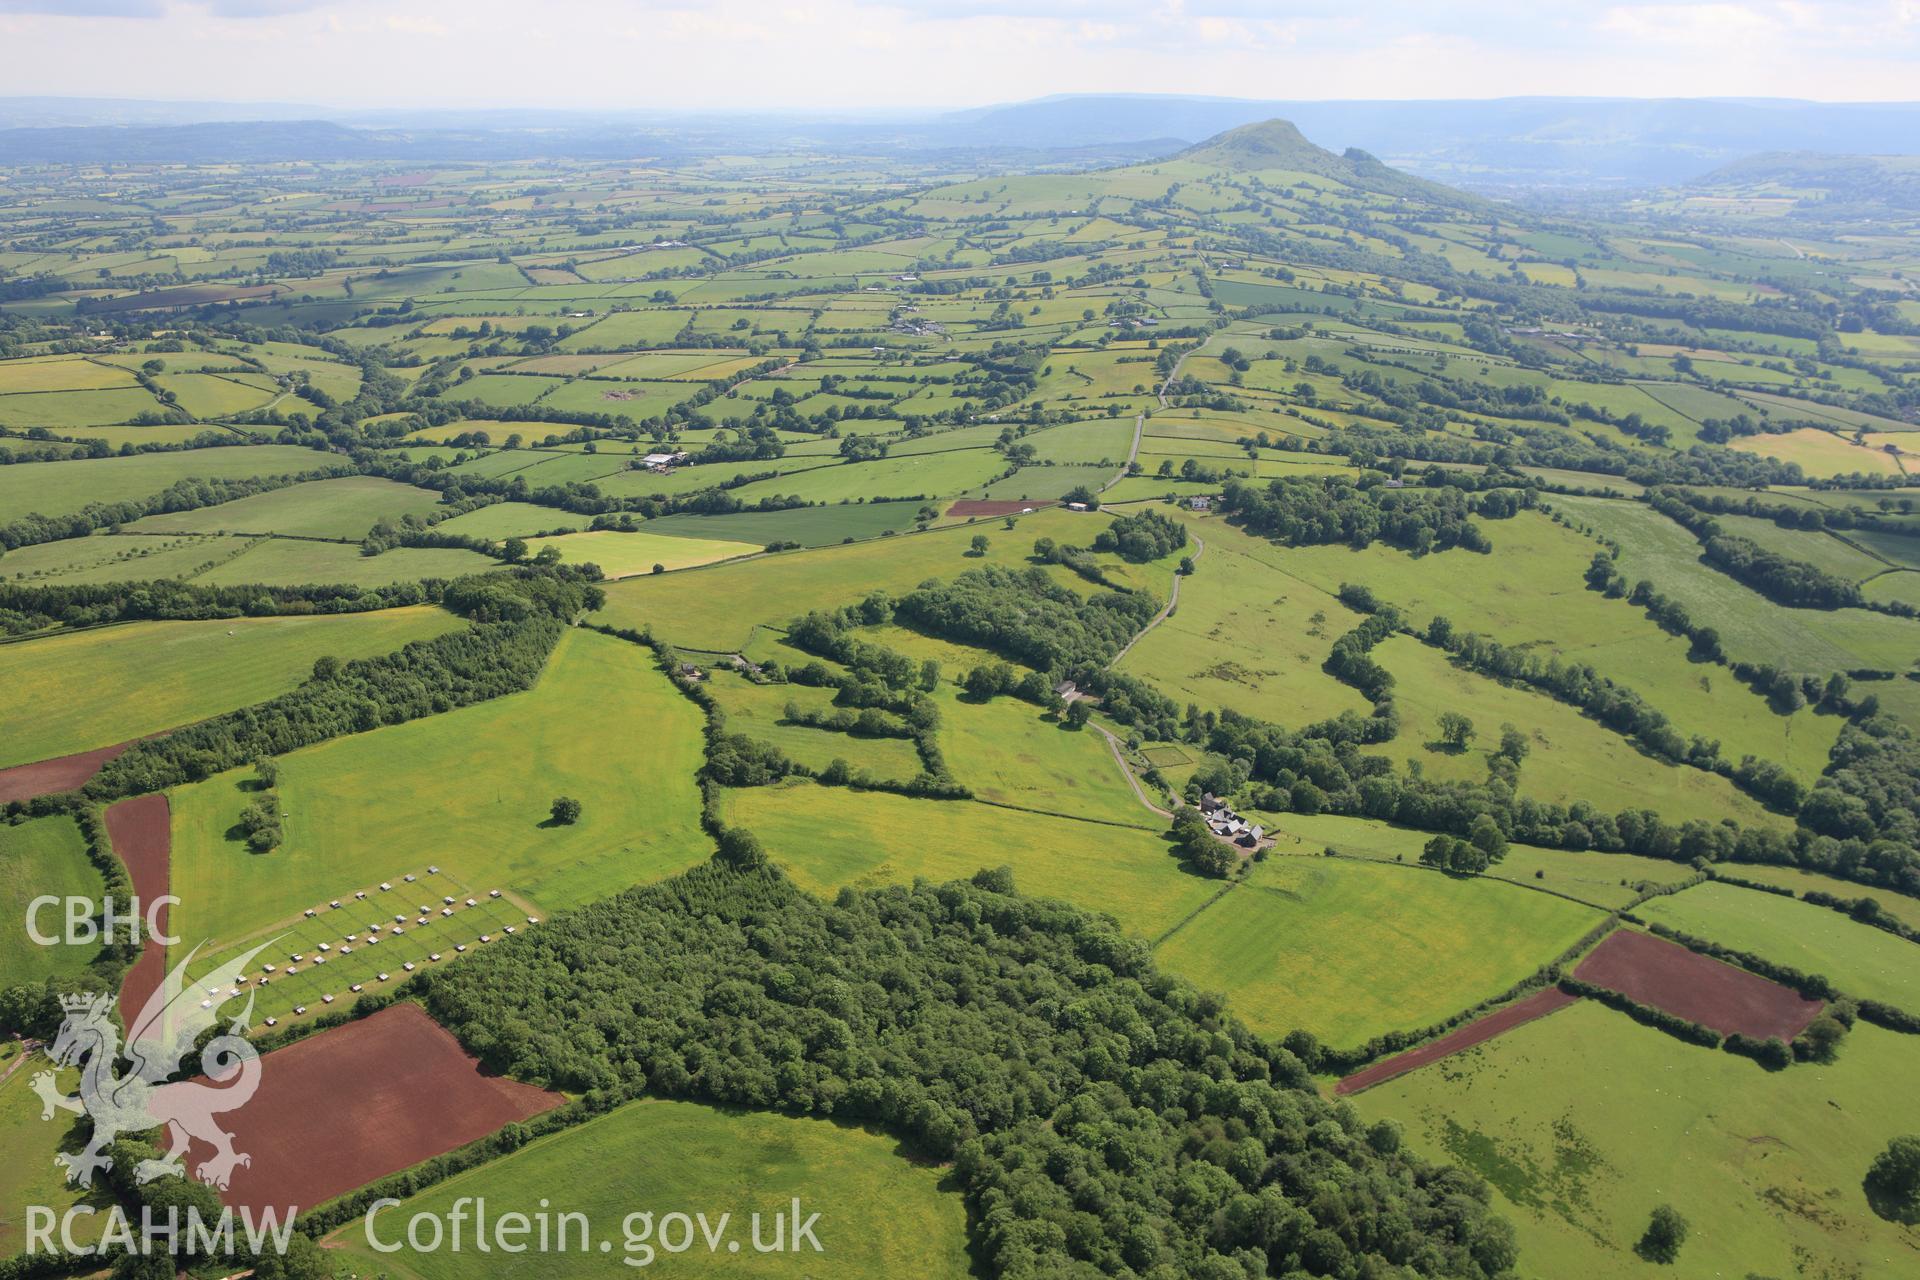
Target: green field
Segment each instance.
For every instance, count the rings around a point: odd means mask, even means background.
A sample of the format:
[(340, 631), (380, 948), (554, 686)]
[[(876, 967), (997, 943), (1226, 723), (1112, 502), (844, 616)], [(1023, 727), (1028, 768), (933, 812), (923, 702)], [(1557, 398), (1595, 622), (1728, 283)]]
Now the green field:
[[(1837, 718), (1805, 710), (1783, 718), (1724, 668), (1691, 661), (1688, 641), (1662, 632), (1637, 606), (1590, 591), (1582, 579), (1598, 544), (1537, 514), (1523, 513), (1511, 519), (1482, 523), (1494, 549), (1487, 557), (1456, 550), (1418, 559), (1377, 544), (1363, 552), (1328, 546), (1302, 547), (1286, 554), (1287, 569), (1329, 593), (1348, 581), (1366, 585), (1421, 627), (1435, 614), (1506, 644), (1585, 663), (1641, 695), (1671, 718), (1678, 731), (1720, 741), (1722, 757), (1736, 761), (1748, 753), (1785, 765), (1809, 783), (1822, 771), (1840, 726)], [(1677, 576), (1654, 569), (1662, 590), (1680, 598), (1700, 616), (1713, 616), (1735, 654), (1735, 618), (1762, 627), (1758, 612), (1724, 618), (1696, 605)], [(1764, 609), (1765, 624), (1777, 633), (1793, 631), (1801, 611), (1778, 609), (1728, 578), (1712, 576)], [(1620, 503), (1619, 510), (1665, 519), (1633, 504)], [(1629, 559), (1621, 568), (1631, 582), (1642, 574)], [(1892, 627), (1913, 625), (1868, 615)]]
[(62, 515), (77, 512), (90, 503), (113, 503), (154, 495), (185, 478), (232, 479), (316, 471), (333, 462), (329, 455), (293, 446), (263, 445), (51, 463), (24, 463), (0, 468), (0, 512)]
[[(966, 555), (972, 532), (963, 527), (769, 557), (682, 574), (637, 578), (607, 587), (607, 605), (594, 619), (614, 626), (651, 629), (655, 636), (671, 643), (712, 650), (735, 650), (746, 644), (755, 625), (780, 626), (811, 609), (854, 602), (875, 589), (900, 594), (930, 578), (955, 576), (982, 563)], [(1046, 536), (1090, 542), (1095, 529), (1063, 512), (1047, 511), (1020, 518), (1017, 529), (991, 538), (988, 563), (1021, 563), (1037, 537)]]
[(355, 476), (304, 483), (197, 510), (151, 516), (124, 526), (131, 533), (268, 533), (286, 536), (358, 540), (365, 536), (382, 519), (397, 524), (407, 515), (423, 516), (439, 505), (439, 494), (377, 477)]
[(605, 577), (618, 579), (652, 573), (656, 565), (665, 570), (689, 568), (759, 552), (764, 548), (750, 543), (663, 536), (648, 532), (591, 531), (528, 539), (528, 554), (536, 555), (548, 546), (560, 551), (563, 563), (590, 563), (598, 565)]
[(829, 897), (843, 887), (909, 882), (918, 875), (937, 880), (964, 878), (983, 868), (1010, 866), (1022, 893), (1065, 900), (1113, 916), (1130, 934), (1151, 940), (1176, 925), (1217, 893), (1221, 884), (1182, 872), (1159, 834), (964, 801), (927, 800), (798, 783), (727, 791), (722, 806), (728, 820), (750, 827), (803, 888)]
[(1854, 921), (1829, 909), (1733, 885), (1711, 882), (1650, 902), (1639, 910), (1651, 921), (1808, 972), (1824, 975), (1847, 995), (1884, 1001), (1909, 1010), (1920, 1010), (1920, 947), (1889, 933)]
[[(1071, 730), (1057, 717), (1028, 702), (1004, 695), (979, 704), (960, 697), (951, 682), (963, 673), (955, 663), (949, 666), (938, 700), (941, 716), (938, 740), (952, 774), (981, 799), (1075, 817), (1095, 818), (1159, 832), (1167, 824), (1139, 803), (1102, 735), (1091, 728)], [(989, 660), (991, 655), (975, 650), (974, 662)]]
[[(478, 1169), (436, 1185), (373, 1220), (382, 1243), (404, 1238), (406, 1220), (418, 1212), (446, 1215), (459, 1197), (484, 1197), (490, 1213), (524, 1212), (581, 1213), (591, 1224), (591, 1250), (493, 1257), (486, 1264), (487, 1275), (530, 1280), (560, 1280), (609, 1274), (610, 1263), (597, 1244), (609, 1239), (615, 1258), (666, 1276), (707, 1276), (964, 1277), (969, 1275), (966, 1210), (960, 1197), (947, 1189), (943, 1168), (914, 1161), (887, 1136), (828, 1121), (722, 1109), (683, 1102), (647, 1099), (548, 1137)], [(358, 1217), (327, 1240), (369, 1273), (390, 1275), (396, 1280), (453, 1280), (473, 1274), (473, 1259), (449, 1253), (379, 1252), (369, 1244), (363, 1217)], [(626, 1236), (628, 1214), (651, 1213), (656, 1223), (674, 1212), (703, 1214), (716, 1231), (721, 1215), (731, 1215), (727, 1238), (741, 1247), (711, 1252), (697, 1232), (691, 1252), (644, 1252)], [(820, 1252), (757, 1253), (751, 1248), (753, 1214), (762, 1214), (763, 1242), (772, 1242), (774, 1217), (798, 1197), (804, 1219), (817, 1211)], [(582, 1180), (581, 1169), (601, 1169), (605, 1175)]]
[[(7, 923), (0, 931), (0, 973), (8, 985), (39, 982), (51, 977), (79, 974), (101, 951), (98, 943), (65, 942), (42, 946), (29, 936), (26, 924), (30, 902), (42, 896), (100, 899), (104, 881), (89, 859), (79, 828), (72, 818), (63, 814), (26, 820), (17, 824), (0, 823), (0, 912)], [(36, 922), (43, 936), (65, 937), (64, 901), (38, 911)]]
[(307, 679), (315, 659), (326, 654), (344, 659), (380, 655), (458, 627), (461, 620), (435, 607), (417, 607), (358, 614), (129, 624), (0, 645), (0, 685), (44, 691), (44, 700), (30, 711), (16, 702), (0, 714), (0, 767), (109, 746), (271, 698)]
[[(1691, 767), (1668, 764), (1640, 752), (1629, 741), (1567, 705), (1523, 686), (1507, 686), (1453, 664), (1444, 653), (1407, 636), (1392, 636), (1374, 648), (1373, 657), (1396, 677), (1393, 695), (1402, 721), (1398, 738), (1370, 750), (1398, 761), (1416, 761), (1427, 776), (1450, 781), (1477, 782), (1486, 779), (1489, 758), (1498, 748), (1502, 725), (1524, 726), (1530, 749), (1520, 771), (1519, 795), (1565, 806), (1582, 799), (1608, 813), (1648, 807), (1675, 823), (1696, 819), (1714, 822), (1729, 816), (1747, 826), (1785, 825), (1786, 820), (1771, 813), (1719, 775)], [(1446, 712), (1464, 713), (1473, 722), (1477, 737), (1462, 751), (1441, 743), (1438, 718)]]
[(494, 540), (515, 536), (526, 537), (562, 530), (585, 529), (592, 517), (527, 503), (506, 501), (497, 503), (444, 520), (435, 528), (441, 532)]
[(1225, 993), (1233, 1013), (1267, 1036), (1302, 1027), (1329, 1044), (1347, 1048), (1386, 1031), (1422, 1027), (1497, 994), (1549, 962), (1602, 919), (1599, 911), (1487, 878), (1458, 879), (1424, 869), (1321, 857), (1277, 856), (1255, 864), (1247, 877), (1157, 945), (1156, 958), (1163, 966), (1204, 988)]
[[(702, 749), (699, 711), (672, 687), (643, 648), (588, 632), (568, 631), (533, 690), (412, 722), (330, 741), (280, 758), (280, 790), (286, 840), (275, 852), (257, 856), (227, 833), (251, 797), (246, 770), (225, 774), (174, 791), (173, 891), (183, 900), (174, 917), (182, 939), (234, 942), (304, 909), (431, 861), (464, 883), (509, 889), (546, 912), (572, 906), (677, 871), (709, 853), (693, 777)], [(548, 802), (562, 793), (582, 801), (584, 813), (575, 826), (549, 825)]]
[(1688, 1276), (1890, 1276), (1910, 1274), (1920, 1262), (1920, 1241), (1871, 1212), (1860, 1186), (1864, 1170), (1892, 1134), (1920, 1131), (1920, 1096), (1909, 1085), (1920, 1068), (1920, 1040), (1857, 1024), (1833, 1065), (1803, 1064), (1771, 1074), (1740, 1057), (1690, 1046), (1593, 1002), (1582, 1002), (1445, 1060), (1358, 1094), (1352, 1102), (1364, 1118), (1397, 1120), (1417, 1152), (1473, 1170), (1495, 1187), (1495, 1204), (1518, 1229), (1523, 1274), (1629, 1280), (1659, 1272), (1631, 1252), (1655, 1204), (1672, 1203), (1692, 1226), (1674, 1274)]
[(339, 584), (373, 587), (428, 578), (451, 578), (494, 570), (499, 562), (478, 552), (457, 548), (399, 547), (368, 557), (354, 544), (274, 537), (260, 540), (240, 555), (221, 562), (194, 579), (212, 585), (278, 585)]
[[(40, 1055), (17, 1066), (19, 1051), (16, 1041), (0, 1044), (0, 1146), (9, 1158), (0, 1164), (0, 1256), (12, 1257), (26, 1248), (27, 1206), (47, 1206), (58, 1214), (75, 1205), (90, 1205), (98, 1211), (92, 1215), (77, 1215), (73, 1220), (76, 1243), (86, 1244), (98, 1239), (103, 1229), (102, 1216), (114, 1201), (111, 1191), (100, 1185), (90, 1192), (68, 1186), (63, 1169), (53, 1163), (56, 1152), (84, 1146), (81, 1131), (86, 1122), (61, 1111), (51, 1120), (42, 1120), (42, 1101), (30, 1086), (32, 1076), (50, 1065)], [(68, 1095), (77, 1090), (78, 1072), (62, 1070), (58, 1082)]]
[(1193, 528), (1206, 543), (1195, 572), (1182, 583), (1179, 608), (1125, 654), (1119, 669), (1141, 677), (1181, 704), (1189, 701), (1295, 727), (1354, 711), (1365, 715), (1369, 705), (1359, 693), (1321, 670), (1334, 640), (1357, 624), (1359, 617), (1325, 592), (1303, 584), (1284, 571), (1285, 552), (1218, 520), (1194, 523)]
[(706, 539), (728, 539), (764, 545), (775, 542), (797, 542), (810, 547), (880, 536), (886, 530), (900, 531), (913, 525), (919, 506), (918, 502), (884, 503), (869, 502), (802, 508), (771, 512), (748, 512), (725, 515), (675, 514), (647, 522), (648, 533)]
[[(1507, 856), (1484, 873), (1487, 878), (1501, 879), (1563, 895), (1607, 909), (1626, 906), (1638, 894), (1640, 885), (1666, 885), (1680, 882), (1695, 873), (1688, 864), (1622, 853), (1574, 852), (1511, 844)], [(1331, 849), (1344, 856), (1394, 862), (1416, 863), (1429, 834), (1362, 818), (1287, 813), (1267, 816), (1268, 831), (1280, 853), (1314, 854)]]
[(923, 770), (919, 755), (911, 742), (900, 738), (862, 737), (784, 722), (785, 708), (791, 702), (809, 711), (831, 712), (834, 690), (793, 684), (756, 684), (720, 666), (711, 673), (708, 689), (724, 711), (727, 732), (742, 734), (776, 746), (791, 759), (817, 771), (839, 759), (882, 780), (908, 781)]
[(1650, 578), (1662, 592), (1679, 600), (1697, 617), (1710, 618), (1733, 657), (1822, 675), (1860, 667), (1902, 671), (1920, 659), (1920, 624), (1862, 610), (1785, 609), (1700, 561), (1700, 545), (1689, 531), (1642, 504), (1598, 499), (1554, 497), (1553, 504), (1621, 545), (1620, 571), (1630, 582)]
[(1848, 900), (1869, 897), (1877, 901), (1886, 913), (1913, 928), (1920, 929), (1920, 898), (1792, 867), (1761, 864), (1731, 864), (1724, 868), (1724, 874), (1740, 879), (1789, 888), (1800, 894), (1817, 891)]

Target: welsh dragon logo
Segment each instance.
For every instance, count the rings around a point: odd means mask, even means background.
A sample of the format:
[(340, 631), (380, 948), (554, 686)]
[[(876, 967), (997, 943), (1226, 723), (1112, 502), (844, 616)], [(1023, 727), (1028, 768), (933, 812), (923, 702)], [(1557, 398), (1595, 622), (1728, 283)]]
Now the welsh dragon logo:
[[(199, 948), (174, 967), (129, 1027), (124, 1052), (111, 1014), (113, 996), (89, 994), (63, 996), (65, 1019), (47, 1054), (56, 1067), (81, 1066), (79, 1094), (62, 1096), (52, 1070), (39, 1071), (30, 1082), (43, 1101), (42, 1120), (51, 1120), (57, 1110), (86, 1115), (94, 1122), (91, 1140), (82, 1151), (55, 1155), (71, 1185), (90, 1186), (95, 1173), (112, 1165), (107, 1150), (117, 1137), (167, 1126), (170, 1146), (164, 1158), (139, 1161), (134, 1174), (139, 1184), (186, 1172), (184, 1157), (194, 1139), (214, 1148), (214, 1155), (194, 1169), (199, 1180), (226, 1190), (235, 1168), (250, 1165), (250, 1157), (233, 1147), (233, 1137), (216, 1123), (216, 1114), (240, 1109), (253, 1095), (260, 1079), (259, 1053), (243, 1034), (253, 1009), (253, 992), (247, 991), (246, 1006), (202, 1049), (202, 1071), (220, 1087), (194, 1081), (168, 1081), (200, 1035), (220, 1022), (219, 1008), (239, 994), (247, 966), (271, 940), (189, 983), (186, 972)], [(132, 1070), (117, 1074), (123, 1055)]]

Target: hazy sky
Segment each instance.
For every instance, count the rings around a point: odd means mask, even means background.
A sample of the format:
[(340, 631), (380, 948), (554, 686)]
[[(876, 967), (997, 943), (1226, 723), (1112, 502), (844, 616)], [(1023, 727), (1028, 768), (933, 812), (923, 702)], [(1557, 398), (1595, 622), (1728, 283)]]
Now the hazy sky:
[(1804, 97), (1834, 100), (1920, 100), (1920, 0), (1657, 0), (1641, 4), (1572, 0), (1332, 0), (737, 0), (0, 0), (0, 93), (305, 102), (334, 106), (508, 106), (870, 109), (977, 105), (1066, 92), (1163, 92), (1270, 98), (1489, 97), (1515, 94)]

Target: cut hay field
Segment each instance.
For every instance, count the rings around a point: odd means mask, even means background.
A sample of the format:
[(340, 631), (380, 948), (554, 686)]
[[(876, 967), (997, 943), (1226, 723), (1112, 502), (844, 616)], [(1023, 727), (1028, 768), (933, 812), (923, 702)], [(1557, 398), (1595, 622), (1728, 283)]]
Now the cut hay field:
[[(234, 941), (312, 905), (422, 863), (438, 863), (463, 882), (503, 888), (550, 912), (676, 872), (710, 853), (693, 776), (702, 762), (701, 716), (637, 646), (585, 631), (567, 631), (534, 689), (428, 718), (338, 739), (280, 757), (279, 793), (284, 812), (285, 843), (268, 855), (254, 855), (227, 833), (253, 795), (242, 787), (247, 771), (224, 774), (173, 792), (173, 879), (179, 936)], [(548, 803), (562, 793), (582, 801), (583, 817), (573, 826), (549, 825)]]
[(314, 472), (328, 466), (332, 460), (326, 453), (293, 446), (262, 445), (71, 461), (17, 464), (0, 468), (0, 512), (60, 515), (75, 513), (90, 503), (113, 503), (154, 495), (185, 478), (230, 479)]
[(625, 532), (602, 530), (527, 539), (529, 555), (536, 555), (549, 546), (560, 551), (563, 564), (596, 564), (607, 578), (616, 579), (652, 573), (657, 565), (668, 571), (693, 567), (761, 552), (763, 547), (752, 543), (687, 537), (671, 537), (645, 532)]
[(770, 512), (747, 512), (711, 515), (677, 514), (646, 522), (647, 533), (702, 539), (736, 540), (763, 546), (775, 542), (798, 542), (809, 548), (880, 536), (887, 531), (900, 532), (913, 524), (919, 503), (847, 503)]
[[(0, 931), (0, 973), (8, 985), (43, 982), (46, 978), (79, 975), (100, 952), (99, 943), (40, 945), (27, 934), (28, 904), (42, 896), (91, 898), (98, 903), (104, 885), (101, 876), (89, 860), (79, 827), (70, 816), (58, 814), (0, 826), (0, 918), (8, 922)], [(64, 937), (63, 902), (39, 911), (37, 923), (43, 934)]]
[[(1364, 583), (1421, 627), (1436, 614), (1504, 643), (1593, 665), (1600, 673), (1637, 692), (1670, 717), (1678, 731), (1720, 741), (1722, 756), (1736, 761), (1747, 753), (1784, 764), (1809, 784), (1823, 770), (1840, 726), (1837, 717), (1817, 715), (1810, 709), (1782, 718), (1724, 668), (1690, 660), (1688, 641), (1662, 632), (1638, 607), (1587, 589), (1582, 578), (1599, 544), (1534, 512), (1480, 524), (1495, 548), (1487, 557), (1455, 550), (1417, 559), (1377, 543), (1363, 552), (1328, 546), (1285, 549), (1282, 564), (1301, 579), (1332, 593), (1344, 582)], [(1797, 629), (1794, 612), (1769, 605), (1728, 578), (1721, 580), (1765, 606), (1776, 633)], [(1648, 574), (1668, 593), (1686, 600), (1686, 592), (1674, 574)], [(1741, 653), (1728, 624), (1720, 629), (1734, 653)], [(1851, 668), (1859, 662), (1843, 662), (1823, 670)], [(1644, 574), (1623, 566), (1630, 581)], [(1703, 605), (1696, 616), (1712, 616)]]
[[(666, 1275), (881, 1278), (910, 1275), (933, 1280), (970, 1276), (965, 1202), (946, 1186), (945, 1169), (911, 1160), (889, 1136), (825, 1120), (732, 1110), (650, 1098), (532, 1143), (512, 1154), (422, 1192), (376, 1218), (373, 1228), (383, 1242), (403, 1239), (406, 1221), (416, 1213), (447, 1214), (461, 1197), (484, 1197), (490, 1213), (539, 1213), (541, 1204), (587, 1215), (597, 1237), (593, 1249), (500, 1257), (487, 1263), (487, 1273), (510, 1280), (564, 1280), (609, 1274), (608, 1256), (597, 1252), (597, 1239), (611, 1239), (615, 1258), (653, 1262)], [(370, 1246), (361, 1217), (327, 1239), (366, 1274), (383, 1273), (397, 1280), (456, 1280), (472, 1274), (471, 1260), (450, 1253), (380, 1252)], [(697, 1212), (711, 1224), (731, 1214), (728, 1236), (741, 1250), (710, 1253), (702, 1240), (687, 1254), (643, 1253), (621, 1233), (627, 1214)], [(763, 1239), (772, 1239), (772, 1216), (786, 1212), (797, 1196), (804, 1217), (817, 1211), (820, 1252), (756, 1254), (750, 1246), (753, 1214), (762, 1214)], [(583, 1182), (580, 1169), (602, 1171)]]
[(0, 687), (38, 690), (36, 704), (0, 710), (0, 767), (112, 745), (274, 697), (308, 678), (315, 658), (325, 655), (348, 659), (387, 653), (463, 625), (458, 618), (438, 608), (425, 606), (357, 614), (171, 622), (142, 622), (0, 645)]
[(1782, 1275), (1871, 1276), (1910, 1274), (1920, 1262), (1916, 1238), (1872, 1214), (1860, 1186), (1864, 1170), (1892, 1133), (1920, 1132), (1920, 1095), (1906, 1085), (1920, 1069), (1920, 1040), (1857, 1024), (1833, 1065), (1803, 1064), (1772, 1074), (1737, 1056), (1690, 1046), (1589, 1000), (1581, 1003), (1358, 1095), (1351, 1101), (1364, 1118), (1396, 1120), (1417, 1152), (1468, 1168), (1493, 1184), (1496, 1207), (1514, 1224), (1527, 1274), (1633, 1280), (1655, 1271), (1631, 1251), (1656, 1203), (1671, 1203), (1693, 1226), (1674, 1273), (1690, 1276)]
[(1920, 659), (1920, 624), (1859, 609), (1823, 610), (1784, 608), (1702, 562), (1700, 545), (1690, 532), (1641, 503), (1555, 496), (1553, 505), (1620, 544), (1619, 569), (1630, 582), (1648, 578), (1664, 593), (1682, 602), (1696, 618), (1710, 618), (1729, 653), (1738, 658), (1821, 675), (1863, 667), (1900, 671)]
[(407, 515), (424, 516), (440, 504), (440, 496), (428, 490), (377, 477), (353, 476), (302, 483), (207, 508), (149, 516), (124, 526), (131, 533), (235, 533), (360, 540), (382, 519), (396, 523)]
[(1730, 448), (1763, 455), (1800, 466), (1807, 477), (1827, 478), (1855, 473), (1898, 476), (1903, 474), (1897, 460), (1886, 452), (1857, 445), (1837, 433), (1817, 428), (1808, 427), (1777, 434), (1766, 434), (1737, 437), (1728, 443)]
[(817, 467), (800, 474), (753, 482), (730, 492), (744, 502), (754, 502), (763, 497), (796, 495), (810, 502), (836, 503), (857, 498), (935, 498), (968, 492), (985, 484), (1005, 468), (1005, 459), (988, 449), (964, 449), (884, 458), (876, 461)]
[(1497, 994), (1552, 960), (1602, 919), (1600, 911), (1488, 878), (1456, 878), (1419, 868), (1323, 857), (1278, 856), (1253, 864), (1250, 874), (1156, 946), (1157, 962), (1204, 988), (1225, 993), (1233, 1012), (1255, 1030), (1271, 1036), (1302, 1027), (1332, 1046), (1350, 1047), (1386, 1031), (1422, 1027)]
[[(812, 609), (852, 603), (875, 589), (899, 595), (931, 577), (947, 578), (984, 563), (967, 555), (971, 531), (961, 527), (767, 557), (675, 575), (647, 576), (608, 585), (606, 605), (592, 620), (614, 626), (647, 630), (668, 643), (702, 649), (732, 651), (744, 646), (756, 625), (780, 626)], [(1035, 539), (1044, 536), (1086, 544), (1098, 529), (1084, 518), (1057, 511), (1045, 511), (1019, 518), (1016, 531), (994, 530), (985, 563), (1023, 564)]]
[(1175, 926), (1219, 892), (1221, 884), (1182, 872), (1159, 833), (1016, 811), (973, 802), (928, 800), (824, 786), (807, 781), (723, 792), (724, 820), (748, 826), (805, 890), (829, 897), (843, 887), (909, 883), (917, 875), (940, 881), (968, 877), (983, 868), (1010, 866), (1021, 893), (1058, 899), (1113, 916), (1129, 934), (1151, 940)]
[(1648, 920), (1807, 972), (1825, 975), (1846, 995), (1883, 1001), (1908, 1010), (1920, 1010), (1920, 946), (1822, 907), (1734, 885), (1710, 882), (1647, 903), (1639, 910)]

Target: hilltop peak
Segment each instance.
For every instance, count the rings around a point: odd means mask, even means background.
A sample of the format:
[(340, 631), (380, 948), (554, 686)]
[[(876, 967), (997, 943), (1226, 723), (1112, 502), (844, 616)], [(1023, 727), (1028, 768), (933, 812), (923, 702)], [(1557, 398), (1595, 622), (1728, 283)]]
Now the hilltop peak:
[(1287, 170), (1329, 178), (1349, 186), (1396, 197), (1454, 206), (1480, 203), (1475, 198), (1437, 183), (1416, 178), (1392, 167), (1356, 146), (1339, 155), (1310, 141), (1290, 120), (1272, 119), (1228, 129), (1171, 157), (1232, 171)]

